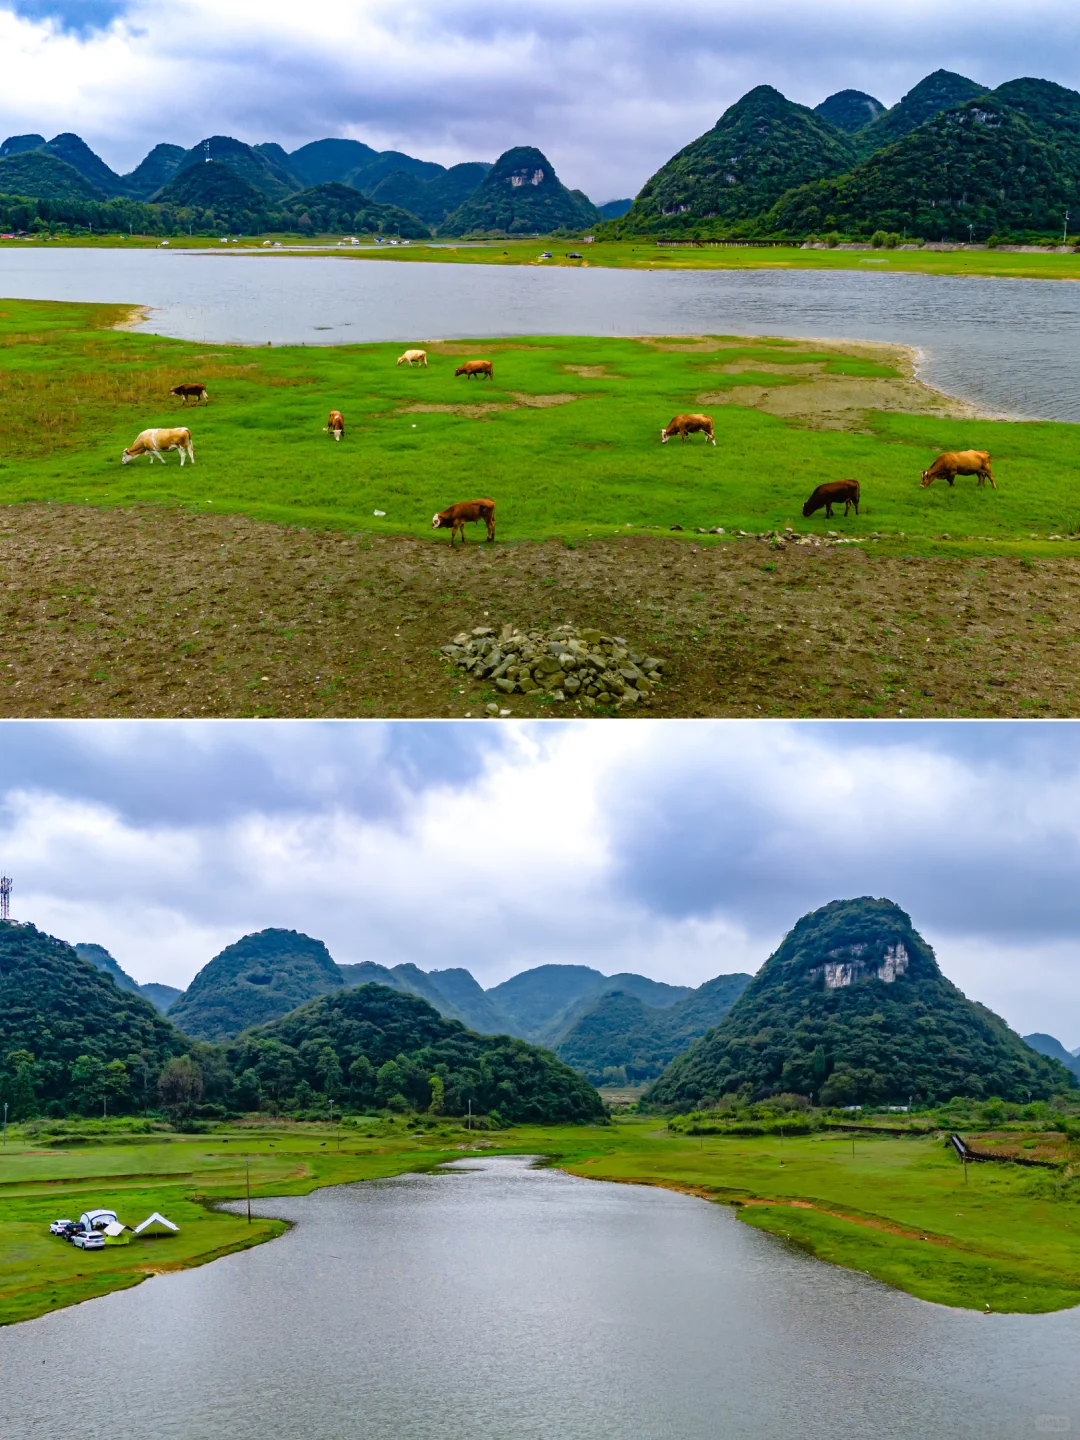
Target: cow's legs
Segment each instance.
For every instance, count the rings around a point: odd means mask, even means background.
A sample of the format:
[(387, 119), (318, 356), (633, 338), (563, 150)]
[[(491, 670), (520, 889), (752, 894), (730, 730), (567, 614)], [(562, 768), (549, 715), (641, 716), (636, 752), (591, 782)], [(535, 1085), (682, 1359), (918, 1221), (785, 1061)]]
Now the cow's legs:
[(826, 511), (826, 519), (833, 519), (833, 513), (832, 506), (831, 502), (827, 502), (825, 507)]

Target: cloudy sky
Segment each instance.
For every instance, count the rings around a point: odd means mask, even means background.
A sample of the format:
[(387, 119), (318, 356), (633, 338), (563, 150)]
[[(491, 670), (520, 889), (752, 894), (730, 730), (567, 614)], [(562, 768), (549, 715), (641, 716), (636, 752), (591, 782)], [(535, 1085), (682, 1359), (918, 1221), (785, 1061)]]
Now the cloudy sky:
[(863, 88), (890, 105), (927, 73), (944, 66), (991, 86), (1024, 74), (1080, 85), (1080, 14), (1074, 0), (897, 0), (884, 6), (853, 0), (608, 0), (473, 0), (454, 6), (438, 0), (61, 0), (0, 0), (0, 128), (3, 134), (75, 130), (120, 171), (130, 169), (155, 142), (192, 144), (212, 133), (227, 133), (251, 143), (274, 139), (289, 149), (325, 135), (345, 135), (446, 163), (494, 157), (512, 144), (536, 144), (547, 153), (566, 182), (585, 189), (596, 202), (632, 194), (673, 152), (712, 125), (726, 107), (752, 86), (767, 82), (808, 106), (841, 88)]
[(1024, 1032), (1047, 1030), (1073, 1049), (1080, 1041), (1080, 735), (1074, 724), (819, 724), (637, 722), (617, 725), (180, 723), (6, 723), (0, 753), (0, 868), (15, 878), (13, 914), (65, 939), (103, 943), (135, 978), (182, 985), (226, 943), (266, 925), (297, 928), (324, 940), (338, 961), (414, 962), (426, 970), (464, 964), (487, 986), (534, 964), (569, 961), (694, 985), (719, 973), (756, 969), (802, 912), (835, 898), (869, 894), (897, 900), (935, 947), (945, 973)]

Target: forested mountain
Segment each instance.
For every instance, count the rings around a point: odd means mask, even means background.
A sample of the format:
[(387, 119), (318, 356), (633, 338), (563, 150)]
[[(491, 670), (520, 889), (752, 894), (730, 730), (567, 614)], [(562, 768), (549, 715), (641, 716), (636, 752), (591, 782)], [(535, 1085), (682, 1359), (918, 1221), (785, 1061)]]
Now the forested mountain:
[(163, 1013), (182, 992), (177, 988), (156, 983), (140, 984), (125, 972), (108, 950), (97, 944), (81, 942), (72, 946), (80, 958), (87, 961), (104, 974), (109, 975), (120, 989), (142, 995)]
[(664, 1071), (647, 1098), (686, 1110), (731, 1093), (757, 1098), (784, 1091), (816, 1096), (822, 1104), (937, 1102), (959, 1095), (1023, 1101), (1030, 1095), (1043, 1100), (1075, 1084), (1064, 1067), (1035, 1053), (995, 1013), (969, 1000), (942, 975), (933, 953), (902, 909), (889, 900), (865, 898), (831, 903), (801, 919), (753, 979), (727, 1016)]
[(289, 169), (303, 187), (332, 182), (346, 183), (348, 178), (380, 153), (362, 142), (350, 139), (329, 138), (308, 143), (288, 155)]
[(0, 146), (0, 159), (6, 158), (13, 155), (44, 148), (47, 142), (43, 136), (35, 134), (27, 134), (8, 137)]
[(276, 1106), (311, 1105), (317, 1096), (343, 1096), (352, 1106), (427, 1109), (461, 1115), (472, 1101), (473, 1109), (509, 1121), (547, 1123), (601, 1119), (605, 1113), (600, 1098), (584, 1079), (550, 1053), (514, 1038), (481, 1036), (442, 1016), (424, 1000), (380, 985), (369, 984), (314, 999), (282, 1019), (249, 1032), (229, 1050), (229, 1061), (240, 1093), (251, 1108), (267, 1101)]
[(558, 178), (548, 159), (535, 147), (519, 146), (501, 155), (469, 198), (444, 221), (439, 233), (450, 235), (497, 232), (505, 235), (548, 234), (560, 228), (578, 229), (599, 224), (603, 217), (582, 192), (568, 190)]
[(396, 206), (412, 213), (432, 228), (436, 228), (472, 194), (491, 168), (488, 163), (468, 162), (454, 166), (429, 179), (410, 171), (393, 170), (372, 186), (370, 177), (364, 182), (369, 185), (372, 200)]
[(111, 198), (125, 192), (125, 181), (94, 153), (79, 136), (69, 131), (56, 136), (45, 146), (43, 152), (69, 164), (91, 184)]
[(934, 239), (968, 239), (970, 226), (979, 240), (1011, 232), (1053, 232), (1061, 230), (1064, 211), (1075, 204), (1080, 188), (1080, 94), (1045, 81), (1015, 81), (936, 116), (893, 145), (873, 155), (844, 176), (802, 187), (785, 195), (761, 222), (764, 231), (797, 235), (832, 229), (864, 235), (879, 229)]
[(111, 1101), (114, 1111), (126, 1109), (134, 1096), (153, 1093), (160, 1068), (171, 1058), (189, 1052), (192, 1043), (159, 1014), (147, 999), (122, 987), (77, 954), (74, 948), (29, 926), (0, 921), (0, 1101), (7, 1101), (13, 1120), (40, 1113), (100, 1112)]
[(895, 143), (941, 112), (958, 107), (984, 93), (986, 88), (960, 75), (939, 69), (921, 81), (894, 106), (860, 130), (857, 143), (860, 153), (865, 155)]
[(172, 1004), (183, 992), (176, 987), (156, 982), (145, 982), (140, 987), (140, 993), (152, 1003), (162, 1013), (168, 1011)]
[(18, 152), (0, 161), (0, 194), (25, 196), (51, 201), (104, 201), (108, 198), (103, 190), (92, 184), (70, 164), (41, 150)]
[(666, 1066), (727, 1014), (751, 979), (750, 975), (736, 974), (717, 977), (661, 1009), (622, 989), (611, 989), (584, 1007), (584, 1011), (553, 1047), (560, 1058), (584, 1074), (593, 1083), (639, 1083), (657, 1078)]
[(372, 199), (348, 186), (335, 183), (325, 183), (293, 195), (278, 203), (273, 213), (279, 218), (279, 228), (307, 233), (348, 232), (372, 233), (412, 239), (425, 239), (431, 237), (427, 226), (407, 209)]
[(514, 1028), (512, 1032), (525, 1037), (535, 1036), (547, 1028), (551, 1021), (574, 1002), (595, 991), (605, 977), (592, 967), (577, 965), (547, 964), (520, 973), (485, 992), (509, 1019)]
[(857, 154), (850, 139), (806, 107), (794, 104), (770, 86), (758, 86), (729, 108), (712, 129), (675, 155), (644, 186), (626, 217), (614, 223), (620, 235), (676, 234), (712, 221), (714, 226), (745, 220), (762, 214), (786, 192), (803, 183), (841, 174), (852, 167)]
[(859, 90), (847, 89), (830, 96), (814, 108), (814, 113), (838, 129), (850, 134), (860, 131), (885, 112), (885, 106), (875, 98)]
[(1080, 1079), (1080, 1054), (1068, 1051), (1055, 1037), (1041, 1033), (1035, 1033), (1023, 1037), (1026, 1044), (1040, 1054), (1059, 1061)]
[(250, 1026), (278, 1018), (316, 996), (343, 988), (342, 976), (323, 943), (293, 930), (268, 929), (242, 938), (219, 953), (195, 977), (186, 991), (171, 1007), (169, 1019), (188, 1034), (203, 1040), (218, 1041), (232, 1038)]
[(123, 177), (127, 193), (133, 197), (146, 200), (165, 185), (177, 172), (187, 153), (182, 146), (162, 143), (155, 146), (133, 171)]
[(176, 172), (178, 178), (190, 169), (197, 169), (208, 164), (221, 164), (271, 200), (280, 200), (301, 188), (295, 176), (253, 148), (231, 137), (213, 135), (187, 151)]

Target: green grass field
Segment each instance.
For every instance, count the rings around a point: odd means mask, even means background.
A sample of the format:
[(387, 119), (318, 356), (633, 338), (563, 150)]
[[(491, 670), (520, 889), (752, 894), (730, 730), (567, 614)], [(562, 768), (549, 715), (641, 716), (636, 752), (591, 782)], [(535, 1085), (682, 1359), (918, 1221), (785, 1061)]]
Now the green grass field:
[[(214, 1212), (209, 1204), (245, 1195), (244, 1156), (251, 1156), (252, 1195), (302, 1194), (324, 1185), (429, 1169), (478, 1141), (488, 1153), (543, 1153), (551, 1162), (588, 1179), (668, 1186), (739, 1207), (739, 1218), (826, 1261), (856, 1269), (925, 1300), (959, 1307), (1028, 1313), (1050, 1312), (1080, 1304), (1080, 1207), (1075, 1170), (1035, 1170), (1003, 1165), (968, 1166), (968, 1177), (940, 1138), (856, 1138), (830, 1133), (794, 1140), (677, 1135), (654, 1117), (629, 1116), (604, 1127), (529, 1127), (471, 1136), (451, 1120), (419, 1133), (398, 1122), (362, 1120), (339, 1131), (315, 1125), (224, 1126), (210, 1134), (107, 1135), (89, 1144), (61, 1138), (49, 1145), (12, 1133), (0, 1161), (0, 1323), (11, 1323), (139, 1282), (150, 1274), (197, 1265), (280, 1234), (283, 1223)], [(88, 1206), (111, 1207), (132, 1224), (156, 1208), (182, 1226), (178, 1235), (85, 1254), (46, 1233), (50, 1219), (77, 1216)]]
[[(873, 346), (854, 350), (781, 340), (671, 341), (540, 338), (431, 346), (427, 370), (395, 366), (399, 345), (273, 348), (209, 347), (113, 329), (119, 308), (0, 300), (0, 500), (123, 506), (139, 504), (179, 506), (211, 514), (241, 514), (296, 526), (432, 537), (430, 515), (454, 501), (488, 494), (498, 502), (498, 541), (599, 537), (683, 526), (759, 531), (792, 525), (806, 533), (885, 537), (874, 546), (918, 553), (1062, 551), (1049, 537), (1080, 531), (1080, 428), (1068, 424), (996, 422), (959, 418), (901, 375), (902, 354)], [(120, 464), (120, 452), (144, 427), (180, 424), (192, 428), (197, 466)], [(940, 449), (971, 447), (992, 451), (999, 490), (978, 489), (972, 479), (921, 490), (919, 473)], [(852, 476), (863, 483), (862, 517), (801, 520), (801, 504), (817, 483)], [(703, 409), (715, 415), (718, 445), (659, 443), (659, 429), (678, 411)], [(167, 395), (171, 383), (205, 379), (213, 403), (186, 411)], [(494, 359), (495, 382), (454, 378), (454, 366), (468, 355)], [(338, 445), (322, 432), (330, 407), (345, 413), (346, 439)]]

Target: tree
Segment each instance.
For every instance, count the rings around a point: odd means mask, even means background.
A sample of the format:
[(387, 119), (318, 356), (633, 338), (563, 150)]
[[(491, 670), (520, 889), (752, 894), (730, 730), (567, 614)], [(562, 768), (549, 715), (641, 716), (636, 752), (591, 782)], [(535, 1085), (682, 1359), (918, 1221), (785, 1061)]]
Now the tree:
[(96, 1113), (101, 1107), (106, 1093), (106, 1066), (98, 1057), (80, 1054), (70, 1068), (73, 1096), (81, 1113), (88, 1114)]
[(11, 1051), (5, 1058), (5, 1072), (0, 1078), (0, 1099), (8, 1104), (11, 1120), (20, 1120), (32, 1117), (37, 1109), (35, 1087), (35, 1060), (32, 1053), (24, 1049)]
[(171, 1058), (163, 1069), (158, 1079), (157, 1090), (160, 1103), (175, 1124), (189, 1117), (202, 1098), (203, 1090), (202, 1071), (189, 1055)]
[(237, 1089), (237, 1101), (242, 1111), (254, 1111), (260, 1108), (262, 1101), (262, 1087), (258, 1072), (250, 1067), (243, 1072), (239, 1078)]
[(381, 1105), (388, 1105), (392, 1098), (401, 1094), (405, 1088), (406, 1078), (399, 1064), (393, 1060), (389, 1060), (377, 1070), (376, 1099)]
[(434, 1115), (439, 1115), (443, 1113), (445, 1102), (445, 1086), (442, 1077), (435, 1073), (430, 1079), (431, 1100), (428, 1108), (430, 1113)]
[(102, 1086), (106, 1098), (115, 1105), (121, 1104), (128, 1096), (130, 1087), (130, 1080), (127, 1067), (121, 1059), (114, 1059), (106, 1065)]
[(350, 1098), (354, 1104), (362, 1106), (370, 1104), (374, 1097), (376, 1081), (375, 1071), (369, 1059), (364, 1055), (360, 1055), (349, 1065)]

